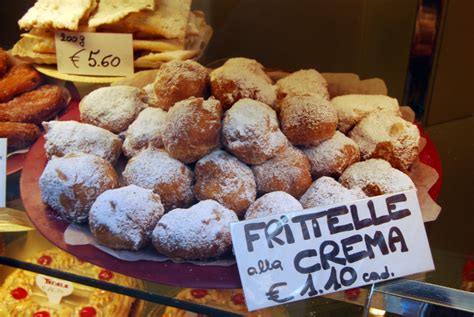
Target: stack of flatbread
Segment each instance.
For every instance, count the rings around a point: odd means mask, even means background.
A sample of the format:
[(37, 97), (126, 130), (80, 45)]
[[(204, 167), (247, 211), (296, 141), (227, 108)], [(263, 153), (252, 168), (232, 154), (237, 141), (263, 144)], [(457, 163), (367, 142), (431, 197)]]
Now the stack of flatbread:
[(133, 34), (134, 63), (136, 68), (158, 68), (162, 63), (172, 60), (197, 59), (202, 53), (212, 35), (212, 28), (206, 23), (204, 13), (200, 11), (191, 11), (191, 0), (38, 0), (19, 21), (20, 28), (29, 32), (21, 35), (21, 39), (16, 43), (12, 50), (13, 55), (35, 63), (44, 64), (56, 64), (56, 58), (54, 32), (60, 30), (87, 32), (100, 32), (129, 33)]

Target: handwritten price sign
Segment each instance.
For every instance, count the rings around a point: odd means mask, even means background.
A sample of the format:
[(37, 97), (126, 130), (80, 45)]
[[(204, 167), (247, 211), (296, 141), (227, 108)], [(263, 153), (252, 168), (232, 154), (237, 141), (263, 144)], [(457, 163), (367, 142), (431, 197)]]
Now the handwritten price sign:
[(253, 310), (272, 306), (387, 280), (434, 269), (433, 263), (415, 190), (370, 198), (345, 204), (314, 208), (303, 211), (239, 222), (231, 223), (231, 233), (240, 276), (245, 294), (248, 309)]
[(125, 76), (133, 74), (133, 57), (132, 34), (103, 33), (75, 32), (69, 32), (59, 31), (55, 33), (55, 41), (58, 67), (58, 71), (63, 73), (88, 75), (107, 76)]

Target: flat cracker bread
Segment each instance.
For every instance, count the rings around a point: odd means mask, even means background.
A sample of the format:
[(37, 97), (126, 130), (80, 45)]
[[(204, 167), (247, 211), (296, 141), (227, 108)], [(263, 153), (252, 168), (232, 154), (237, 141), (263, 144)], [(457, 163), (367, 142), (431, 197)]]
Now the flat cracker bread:
[(28, 39), (29, 45), (31, 45), (31, 51), (38, 53), (55, 54), (55, 46), (54, 33), (48, 30), (38, 29), (34, 29), (27, 33), (21, 34), (21, 37)]
[(136, 39), (138, 40), (133, 40), (133, 50), (142, 50), (154, 52), (160, 52), (167, 51), (180, 50), (184, 49), (184, 42), (174, 39), (168, 39), (146, 40), (140, 40)]
[(91, 16), (87, 24), (92, 27), (97, 27), (104, 24), (109, 24), (114, 23), (120, 20), (125, 17), (130, 13), (139, 12), (143, 10), (155, 10), (155, 0), (100, 0), (97, 11)]
[(22, 38), (15, 44), (11, 51), (11, 54), (16, 57), (19, 57), (27, 61), (40, 64), (57, 64), (56, 58), (56, 54), (42, 53), (35, 52), (30, 48), (35, 44), (28, 38)]
[(174, 51), (170, 51), (158, 53), (151, 53), (147, 55), (137, 58), (134, 63), (134, 66), (138, 68), (157, 68), (161, 66), (165, 62), (173, 60), (186, 60), (194, 57), (200, 52), (196, 50), (176, 50)]
[(89, 8), (93, 6), (96, 0), (70, 0), (66, 1), (62, 0), (38, 0), (19, 21), (19, 25), (21, 29), (29, 30), (35, 27), (46, 28), (66, 29), (76, 31), (78, 27), (80, 20), (89, 12)]
[(206, 23), (204, 13), (201, 11), (192, 11), (190, 13), (185, 42), (185, 50), (195, 50), (199, 51), (198, 55), (193, 58), (199, 59), (202, 55), (213, 34), (213, 29)]

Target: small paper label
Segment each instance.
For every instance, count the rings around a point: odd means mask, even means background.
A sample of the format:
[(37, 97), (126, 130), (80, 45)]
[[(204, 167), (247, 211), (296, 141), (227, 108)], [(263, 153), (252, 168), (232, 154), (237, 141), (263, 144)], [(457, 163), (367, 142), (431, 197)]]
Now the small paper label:
[(7, 159), (7, 139), (5, 138), (0, 138), (0, 208), (5, 208), (6, 206), (6, 179)]
[(57, 31), (55, 34), (55, 40), (58, 70), (60, 72), (70, 74), (94, 75), (103, 76), (127, 76), (133, 74), (134, 68), (132, 34), (105, 33), (75, 32)]
[(231, 230), (233, 244), (248, 309), (253, 310), (282, 304), (343, 290), (384, 281), (415, 273), (433, 270), (434, 266), (415, 190), (405, 192), (380, 196), (337, 205), (313, 208), (302, 211), (232, 223)]
[(53, 304), (59, 304), (62, 298), (69, 295), (73, 293), (73, 286), (72, 282), (67, 281), (47, 276), (39, 274), (36, 277), (36, 283), (40, 289), (46, 293), (48, 298), (49, 302)]

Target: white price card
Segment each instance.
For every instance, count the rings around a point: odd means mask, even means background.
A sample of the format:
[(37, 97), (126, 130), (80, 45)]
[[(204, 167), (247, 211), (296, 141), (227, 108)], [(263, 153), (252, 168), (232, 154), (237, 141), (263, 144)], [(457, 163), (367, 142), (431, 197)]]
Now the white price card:
[(7, 139), (5, 138), (0, 138), (0, 208), (5, 208), (6, 206), (6, 183), (7, 163)]
[(38, 273), (35, 280), (38, 287), (47, 294), (48, 299), (51, 304), (59, 304), (62, 298), (69, 295), (73, 293), (73, 283), (71, 282), (55, 278), (39, 274)]
[(93, 75), (102, 76), (127, 76), (133, 74), (134, 69), (132, 34), (105, 33), (75, 32), (57, 31), (55, 34), (55, 40), (58, 70), (59, 72), (69, 74)]
[(343, 204), (314, 208), (256, 219), (232, 223), (231, 230), (233, 244), (247, 305), (250, 311), (379, 282), (421, 272), (433, 270), (434, 266), (415, 190), (379, 196)]

